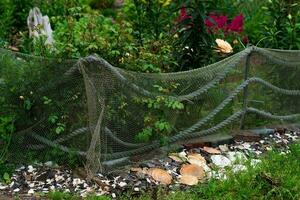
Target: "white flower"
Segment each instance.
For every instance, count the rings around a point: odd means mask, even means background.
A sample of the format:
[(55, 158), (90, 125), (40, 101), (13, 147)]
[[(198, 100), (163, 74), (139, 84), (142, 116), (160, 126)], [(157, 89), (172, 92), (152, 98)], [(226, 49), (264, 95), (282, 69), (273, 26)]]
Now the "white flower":
[(220, 53), (227, 54), (232, 53), (233, 51), (232, 47), (231, 46), (228, 42), (221, 39), (216, 39), (215, 41), (217, 44), (216, 50), (215, 51)]

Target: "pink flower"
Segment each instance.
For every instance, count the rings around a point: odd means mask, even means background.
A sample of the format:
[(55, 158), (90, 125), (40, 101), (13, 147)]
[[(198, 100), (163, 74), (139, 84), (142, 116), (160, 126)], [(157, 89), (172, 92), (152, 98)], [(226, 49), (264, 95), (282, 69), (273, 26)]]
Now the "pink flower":
[(189, 15), (187, 15), (187, 12), (185, 6), (184, 8), (183, 6), (180, 10), (180, 14), (178, 20), (177, 18), (177, 22), (180, 22), (187, 19), (191, 19), (193, 17)]
[(206, 19), (205, 21), (205, 25), (210, 28), (215, 29), (224, 29), (226, 27), (227, 23), (227, 16), (222, 15), (218, 16), (213, 14), (210, 14), (209, 17), (211, 19)]
[(238, 15), (232, 19), (231, 23), (228, 25), (227, 30), (230, 31), (238, 33), (241, 33), (243, 30), (244, 22), (244, 18), (243, 14), (239, 14), (241, 15)]

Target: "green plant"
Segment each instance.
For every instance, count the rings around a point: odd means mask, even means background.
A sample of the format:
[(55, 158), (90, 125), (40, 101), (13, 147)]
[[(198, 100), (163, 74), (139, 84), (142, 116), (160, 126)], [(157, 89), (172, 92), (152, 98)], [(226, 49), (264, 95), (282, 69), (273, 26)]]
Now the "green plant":
[(134, 54), (135, 47), (132, 43), (131, 35), (132, 29), (129, 24), (125, 21), (118, 22), (109, 17), (105, 17), (97, 12), (86, 12), (84, 8), (78, 7), (73, 8), (69, 8), (69, 15), (64, 17), (60, 16), (53, 17), (54, 27), (54, 38), (56, 42), (55, 46), (56, 50), (53, 52), (56, 57), (84, 57), (96, 53), (109, 61), (116, 66), (122, 67), (126, 67), (127, 63), (124, 65), (124, 58), (129, 57)]
[[(172, 1), (160, 1), (156, 0), (146, 1), (130, 0), (126, 1), (117, 18), (118, 24), (125, 19), (127, 26), (131, 29), (130, 33), (131, 43), (126, 42), (120, 52), (122, 52), (119, 65), (131, 70), (146, 72), (157, 72), (174, 71), (173, 67), (176, 66), (176, 61), (172, 56), (172, 41), (171, 32), (173, 29), (173, 21), (175, 17), (173, 10), (175, 5)], [(119, 42), (124, 42), (124, 39)]]
[(150, 0), (146, 1), (142, 0), (130, 0), (126, 1), (124, 6), (123, 11), (126, 15), (124, 17), (132, 24), (134, 31), (133, 35), (137, 39), (140, 46), (143, 46), (144, 42), (150, 39), (155, 41), (159, 40), (162, 34), (169, 32), (172, 28), (172, 23), (171, 23), (175, 16), (172, 12), (174, 8), (175, 4), (168, 0), (163, 1), (159, 0)]
[(65, 193), (58, 191), (54, 191), (52, 192), (51, 192), (48, 194), (48, 198), (51, 200), (77, 200), (82, 199), (79, 196), (70, 194), (71, 193)]
[(1, 116), (0, 119), (0, 147), (1, 145), (0, 152), (0, 181), (3, 181), (8, 184), (10, 183), (10, 173), (12, 172), (13, 166), (7, 163), (7, 156), (8, 152), (11, 142), (12, 135), (15, 130), (14, 122), (14, 118), (10, 116)]
[(9, 37), (14, 21), (13, 12), (14, 6), (12, 2), (8, 0), (5, 0), (0, 2), (0, 27), (1, 31), (0, 36), (0, 47), (3, 46), (4, 46), (5, 42), (9, 41)]
[(263, 27), (261, 35), (263, 36), (260, 41), (259, 45), (270, 48), (285, 49), (300, 49), (300, 38), (298, 37), (300, 33), (300, 4), (298, 0), (269, 0), (265, 7), (263, 7), (268, 18), (262, 23)]
[[(184, 109), (184, 104), (170, 97), (165, 96), (157, 96), (154, 99), (150, 98), (135, 98), (134, 101), (139, 104), (141, 104), (148, 108), (149, 112), (144, 116), (144, 126), (143, 130), (136, 135), (136, 140), (143, 142), (147, 142), (155, 138), (159, 138), (162, 145), (166, 145), (168, 141), (168, 137), (174, 129), (174, 124), (168, 120), (167, 113), (170, 112), (179, 112)], [(153, 85), (157, 90), (163, 94), (169, 94), (178, 87), (178, 84), (172, 84), (168, 87), (164, 87), (157, 85)]]
[(4, 116), (2, 117), (1, 115), (0, 120), (0, 139), (1, 147), (0, 161), (5, 161), (6, 159), (6, 155), (11, 141), (12, 135), (15, 130), (14, 122), (14, 118), (9, 116), (5, 117)]
[(208, 12), (209, 14), (208, 5), (212, 1), (192, 0), (186, 0), (188, 1), (183, 1), (180, 7), (181, 12), (178, 25), (177, 36), (178, 37), (175, 41), (174, 45), (175, 49), (175, 55), (178, 59), (179, 67), (178, 71), (191, 69), (196, 68), (203, 66), (212, 62), (213, 54), (211, 47), (214, 43), (212, 35), (208, 32), (205, 25), (205, 19)]

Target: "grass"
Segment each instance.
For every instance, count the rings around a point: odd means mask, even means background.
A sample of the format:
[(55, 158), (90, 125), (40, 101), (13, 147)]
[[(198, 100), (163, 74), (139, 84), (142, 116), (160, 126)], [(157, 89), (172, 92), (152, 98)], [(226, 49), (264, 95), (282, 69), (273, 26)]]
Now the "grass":
[[(218, 199), (230, 200), (249, 199), (270, 199), (279, 200), (300, 199), (300, 144), (295, 144), (290, 146), (291, 152), (286, 155), (281, 155), (280, 152), (273, 151), (264, 155), (262, 162), (257, 167), (253, 168), (249, 166), (247, 171), (236, 174), (234, 174), (229, 171), (228, 178), (222, 181), (218, 180), (212, 180), (205, 184), (200, 184), (189, 189), (178, 190), (174, 192), (168, 192), (162, 188), (161, 188), (156, 191), (149, 191), (137, 197), (130, 193), (123, 195), (116, 199), (129, 200), (133, 199), (148, 200), (154, 199), (165, 200), (181, 200)], [(49, 194), (49, 198), (53, 200), (67, 200), (80, 199), (71, 195), (57, 192)], [(96, 197), (90, 196), (87, 200), (102, 200), (111, 199), (108, 197)]]

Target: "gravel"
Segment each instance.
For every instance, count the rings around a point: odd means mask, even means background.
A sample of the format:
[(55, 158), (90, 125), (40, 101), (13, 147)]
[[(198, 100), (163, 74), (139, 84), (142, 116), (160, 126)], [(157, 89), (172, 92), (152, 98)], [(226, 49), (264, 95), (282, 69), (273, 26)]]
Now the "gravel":
[[(75, 193), (83, 197), (87, 196), (90, 192), (98, 196), (107, 194), (116, 199), (119, 194), (129, 191), (137, 193), (157, 187), (159, 183), (153, 180), (150, 176), (143, 172), (150, 168), (156, 167), (166, 170), (172, 176), (173, 180), (177, 180), (180, 175), (179, 171), (182, 164), (169, 158), (162, 159), (154, 159), (146, 163), (135, 166), (136, 171), (125, 170), (121, 173), (112, 175), (97, 174), (93, 180), (89, 180), (85, 177), (78, 177), (73, 170), (55, 165), (51, 160), (42, 164), (20, 166), (12, 175), (10, 184), (0, 183), (0, 193), (5, 194), (10, 196), (24, 194), (29, 196), (33, 196), (37, 193), (48, 193), (55, 190), (65, 192)], [(189, 149), (190, 152), (199, 152), (202, 156), (206, 158), (207, 164), (204, 168), (207, 178), (226, 179), (226, 172), (225, 168), (231, 167), (233, 173), (237, 173), (247, 169), (243, 162), (247, 161), (251, 156), (250, 165), (256, 167), (261, 161), (258, 156), (275, 148), (283, 154), (289, 153), (289, 144), (299, 139), (300, 133), (293, 131), (280, 131), (280, 133), (275, 131), (274, 133), (263, 137), (258, 141), (251, 142), (235, 141), (231, 144), (226, 144), (220, 145), (216, 149), (220, 150), (221, 154), (215, 155), (205, 154), (201, 148)], [(171, 190), (189, 187), (174, 181), (171, 185), (163, 186)], [(176, 155), (182, 158), (186, 158), (189, 152), (184, 149)]]

